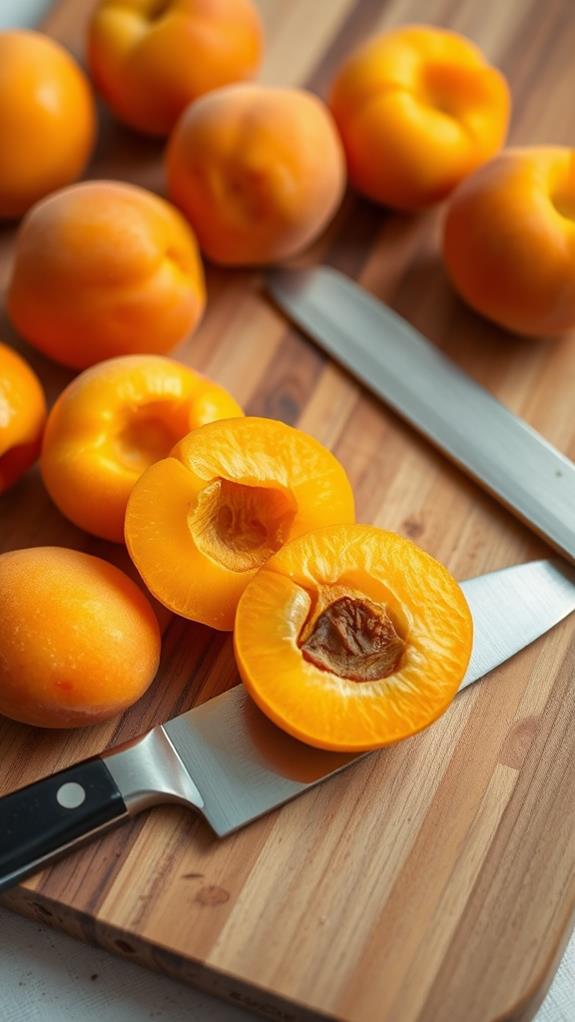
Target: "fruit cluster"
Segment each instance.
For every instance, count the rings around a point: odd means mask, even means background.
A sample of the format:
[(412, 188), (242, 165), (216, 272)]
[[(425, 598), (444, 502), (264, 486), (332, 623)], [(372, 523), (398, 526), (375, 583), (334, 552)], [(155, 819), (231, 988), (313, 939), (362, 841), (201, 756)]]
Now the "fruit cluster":
[[(0, 344), (0, 493), (13, 484), (41, 453), (42, 478), (53, 501), (73, 524), (104, 540), (124, 542), (147, 589), (173, 613), (233, 633), (240, 675), (265, 713), (293, 734), (321, 747), (359, 750), (413, 734), (443, 711), (458, 688), (469, 658), (472, 624), (461, 591), (445, 569), (405, 539), (355, 524), (353, 494), (342, 465), (315, 439), (276, 420), (247, 417), (227, 390), (165, 355), (198, 327), (207, 300), (202, 257), (225, 266), (265, 265), (294, 256), (315, 241), (337, 213), (347, 183), (371, 201), (400, 211), (411, 212), (448, 197), (443, 249), (446, 267), (458, 291), (479, 311), (506, 327), (527, 333), (558, 333), (575, 325), (572, 154), (561, 149), (503, 151), (511, 109), (506, 80), (467, 38), (430, 26), (403, 26), (369, 41), (347, 58), (333, 79), (327, 103), (307, 91), (254, 84), (263, 49), (262, 27), (252, 0), (99, 0), (87, 32), (87, 62), (93, 83), (114, 114), (131, 129), (166, 139), (165, 171), (168, 200), (124, 181), (81, 181), (95, 145), (98, 118), (88, 78), (62, 46), (35, 32), (0, 32), (0, 218), (21, 217), (7, 292), (8, 315), (21, 336), (50, 358), (79, 372), (47, 415), (41, 384), (17, 352)], [(128, 705), (147, 688), (157, 669), (161, 638), (154, 612), (137, 585), (105, 561), (61, 548), (33, 548), (0, 556), (0, 710), (17, 719), (51, 727), (96, 722)], [(545, 257), (547, 272), (537, 272), (529, 255), (536, 247)]]

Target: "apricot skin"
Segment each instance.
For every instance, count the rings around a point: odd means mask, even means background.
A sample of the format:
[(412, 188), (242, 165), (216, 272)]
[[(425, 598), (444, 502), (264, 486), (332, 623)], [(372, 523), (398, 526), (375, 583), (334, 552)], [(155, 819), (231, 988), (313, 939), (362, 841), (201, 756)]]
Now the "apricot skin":
[(129, 7), (121, 0), (100, 0), (89, 25), (88, 62), (96, 85), (117, 117), (135, 129), (151, 135), (167, 135), (186, 106), (203, 94), (232, 82), (250, 78), (257, 72), (262, 50), (262, 28), (257, 10), (251, 0), (167, 0), (155, 3), (148, 0), (131, 0)]
[(43, 442), (41, 464), (44, 483), (55, 504), (76, 525), (100, 537), (122, 543), (126, 505), (133, 485), (148, 466), (169, 453), (173, 445), (192, 429), (208, 422), (243, 414), (239, 405), (225, 389), (181, 363), (160, 356), (134, 355), (107, 360), (81, 373), (60, 395), (49, 415)]
[(444, 262), (453, 286), (473, 309), (506, 329), (528, 336), (557, 336), (575, 326), (575, 151), (564, 147), (510, 148), (478, 171), (459, 186), (451, 198), (445, 220), (443, 243)]
[(37, 201), (54, 190), (71, 183), (81, 176), (89, 160), (95, 140), (96, 120), (95, 106), (87, 79), (70, 54), (55, 41), (39, 33), (27, 31), (0, 31), (0, 218), (18, 218)]
[(310, 244), (328, 224), (340, 204), (345, 184), (344, 153), (329, 111), (317, 97), (303, 90), (250, 85), (233, 85), (203, 97), (185, 111), (171, 138), (167, 153), (168, 194), (194, 227), (202, 250), (212, 261), (225, 265), (265, 264), (292, 256)]
[(116, 355), (139, 353), (164, 354), (196, 328), (206, 303), (203, 271), (193, 233), (178, 212), (165, 201), (142, 188), (124, 183), (92, 180), (57, 192), (33, 208), (23, 222), (17, 237), (14, 265), (8, 293), (9, 314), (14, 325), (30, 343), (57, 362), (79, 370)]
[(505, 77), (488, 63), (479, 49), (469, 40), (457, 33), (427, 25), (403, 25), (369, 40), (345, 60), (332, 85), (329, 102), (344, 144), (350, 182), (360, 193), (383, 205), (407, 211), (424, 207), (444, 197), (464, 177), (495, 154), (505, 141), (511, 100)]
[(46, 407), (43, 389), (36, 375), (20, 355), (8, 346), (0, 343), (0, 494), (9, 488), (34, 462), (39, 454), (46, 413)]
[(143, 694), (156, 674), (160, 652), (160, 633), (155, 615), (148, 601), (136, 584), (117, 568), (101, 559), (78, 551), (55, 547), (37, 547), (0, 554), (0, 712), (15, 720), (47, 728), (83, 726), (100, 722), (123, 711)]

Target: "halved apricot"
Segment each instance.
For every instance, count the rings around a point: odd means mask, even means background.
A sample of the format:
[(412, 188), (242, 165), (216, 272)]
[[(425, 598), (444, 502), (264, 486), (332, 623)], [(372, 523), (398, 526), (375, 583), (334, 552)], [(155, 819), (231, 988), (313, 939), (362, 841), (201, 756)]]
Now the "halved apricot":
[(148, 588), (160, 602), (179, 615), (224, 630), (232, 629), (238, 599), (255, 572), (288, 540), (321, 525), (354, 521), (353, 492), (344, 470), (335, 457), (314, 438), (277, 420), (248, 417), (210, 423), (195, 430), (173, 448), (172, 455), (147, 469), (131, 492), (126, 514), (125, 537), (130, 555)]
[(151, 355), (121, 356), (102, 362), (81, 373), (60, 395), (49, 416), (43, 443), (41, 466), (45, 485), (56, 505), (76, 525), (100, 537), (118, 542), (123, 540), (125, 512), (129, 494), (138, 477), (153, 462), (168, 455), (175, 443), (193, 428), (215, 419), (243, 415), (242, 409), (224, 388), (188, 367), (168, 358)]
[(446, 568), (406, 538), (371, 526), (346, 525), (323, 528), (293, 540), (276, 553), (248, 584), (238, 604), (234, 631), (234, 649), (241, 677), (258, 706), (279, 727), (308, 744), (325, 749), (358, 752), (384, 746), (419, 732), (443, 713), (455, 695), (464, 676), (472, 647), (472, 619), (464, 595)]

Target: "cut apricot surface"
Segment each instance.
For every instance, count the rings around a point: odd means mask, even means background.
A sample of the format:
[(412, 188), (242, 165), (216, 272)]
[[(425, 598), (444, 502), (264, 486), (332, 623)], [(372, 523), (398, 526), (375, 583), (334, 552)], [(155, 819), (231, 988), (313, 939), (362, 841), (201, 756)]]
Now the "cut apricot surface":
[(242, 409), (224, 388), (186, 366), (162, 356), (140, 355), (110, 359), (82, 372), (61, 394), (49, 416), (43, 444), (41, 464), (44, 482), (53, 500), (63, 513), (78, 526), (100, 537), (119, 542), (123, 541), (125, 511), (131, 489), (144, 470), (154, 462), (167, 456), (176, 442), (196, 427), (217, 419), (243, 415)]
[(332, 750), (365, 751), (389, 744), (419, 732), (444, 712), (456, 693), (465, 674), (472, 647), (472, 618), (462, 591), (446, 568), (410, 541), (398, 535), (370, 526), (352, 524), (322, 528), (293, 540), (272, 556), (247, 586), (238, 604), (234, 632), (234, 647), (239, 670), (246, 687), (261, 710), (281, 728), (309, 745)]
[(354, 521), (354, 503), (350, 482), (336, 458), (314, 438), (281, 422), (266, 418), (246, 417), (211, 423), (195, 430), (176, 445), (170, 456), (147, 468), (131, 492), (126, 514), (125, 537), (130, 555), (150, 591), (169, 609), (183, 616), (225, 631), (232, 628), (238, 599), (255, 572), (288, 540), (322, 525)]

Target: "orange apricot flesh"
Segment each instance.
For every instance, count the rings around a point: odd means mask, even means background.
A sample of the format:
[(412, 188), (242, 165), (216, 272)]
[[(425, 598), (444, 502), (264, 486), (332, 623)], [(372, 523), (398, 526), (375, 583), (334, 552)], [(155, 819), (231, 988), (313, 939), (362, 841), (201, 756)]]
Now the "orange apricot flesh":
[(322, 528), (294, 540), (276, 552), (248, 584), (238, 604), (234, 632), (235, 655), (242, 680), (260, 709), (284, 731), (312, 746), (332, 750), (358, 752), (378, 748), (415, 734), (444, 713), (459, 688), (470, 658), (472, 642), (472, 618), (463, 593), (446, 568), (406, 538), (373, 527), (353, 524)]
[(20, 355), (8, 346), (0, 343), (0, 494), (9, 488), (34, 462), (39, 454), (46, 413), (46, 407), (43, 389), (36, 375)]
[(125, 510), (131, 489), (144, 470), (156, 461), (167, 456), (176, 442), (194, 428), (217, 419), (243, 415), (242, 409), (224, 388), (186, 366), (165, 357), (149, 355), (136, 355), (107, 360), (81, 373), (61, 394), (49, 415), (42, 451), (41, 465), (44, 482), (55, 504), (76, 525), (100, 537), (116, 542), (123, 542)]
[(44, 727), (77, 727), (100, 722), (123, 711), (141, 696), (155, 676), (159, 661), (161, 639), (157, 620), (149, 602), (135, 583), (116, 567), (100, 559), (75, 550), (56, 547), (38, 547), (7, 552), (0, 556), (0, 713), (15, 720)]
[(222, 630), (232, 630), (238, 598), (257, 570), (285, 541), (324, 524), (354, 521), (353, 493), (344, 470), (335, 457), (314, 438), (281, 422), (270, 419), (247, 417), (211, 423), (193, 431), (173, 449), (171, 456), (151, 466), (136, 483), (129, 498), (125, 523), (125, 538), (130, 555), (151, 593), (174, 613)]

